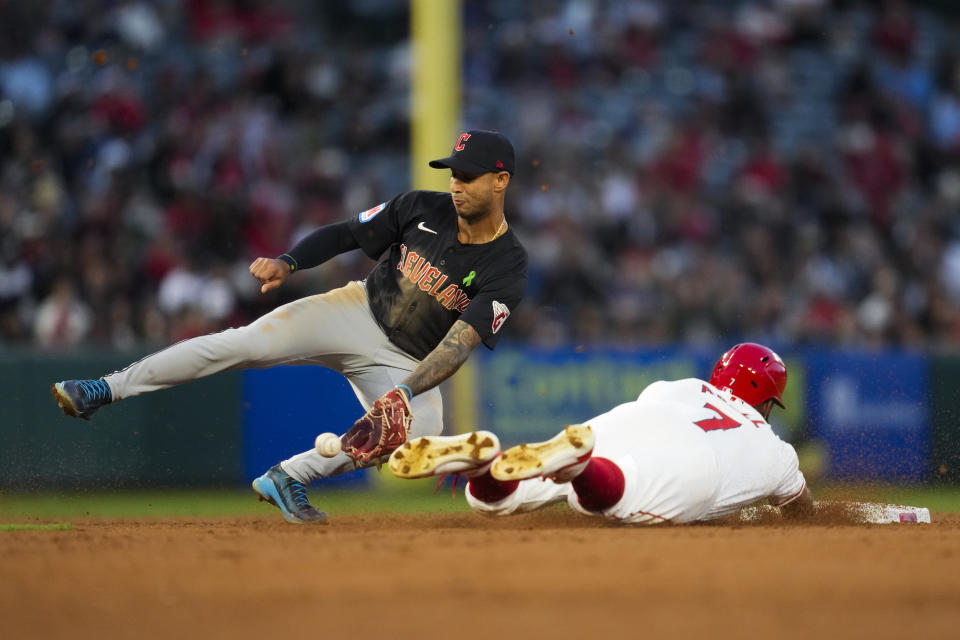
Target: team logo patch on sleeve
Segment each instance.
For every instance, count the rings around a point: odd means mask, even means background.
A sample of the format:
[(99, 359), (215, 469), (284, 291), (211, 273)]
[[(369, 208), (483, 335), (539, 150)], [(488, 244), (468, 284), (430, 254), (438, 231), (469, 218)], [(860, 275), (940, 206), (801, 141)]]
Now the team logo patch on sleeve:
[(506, 305), (494, 300), (492, 303), (493, 310), (492, 333), (497, 333), (507, 318), (510, 314), (510, 310)]
[(367, 222), (375, 217), (379, 213), (384, 209), (387, 203), (385, 202), (374, 207), (360, 213), (358, 217), (359, 222), (363, 223)]

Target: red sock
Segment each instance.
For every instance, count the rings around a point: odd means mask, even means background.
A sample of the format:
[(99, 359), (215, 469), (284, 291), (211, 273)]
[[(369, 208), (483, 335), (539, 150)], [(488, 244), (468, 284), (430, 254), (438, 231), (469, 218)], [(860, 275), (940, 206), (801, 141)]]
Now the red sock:
[(498, 502), (513, 493), (516, 489), (518, 485), (518, 481), (514, 481), (504, 482), (494, 479), (488, 470), (482, 475), (468, 478), (468, 487), (473, 497), (483, 502), (490, 503)]
[(601, 511), (610, 507), (617, 503), (623, 497), (625, 486), (625, 479), (623, 473), (617, 465), (608, 459), (600, 457), (592, 457), (584, 471), (573, 480), (572, 484), (582, 507), (589, 511)]

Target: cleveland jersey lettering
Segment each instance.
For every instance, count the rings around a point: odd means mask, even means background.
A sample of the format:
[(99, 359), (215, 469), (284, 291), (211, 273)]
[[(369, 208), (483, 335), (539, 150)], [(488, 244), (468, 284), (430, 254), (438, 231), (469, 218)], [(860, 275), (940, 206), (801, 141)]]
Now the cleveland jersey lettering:
[[(458, 217), (449, 192), (412, 191), (394, 198), (374, 215), (365, 215), (350, 222), (357, 241), (367, 255), (379, 261), (366, 280), (369, 304), (374, 317), (392, 342), (414, 357), (422, 359), (437, 346), (458, 319), (475, 328), (487, 348), (495, 347), (506, 319), (523, 297), (527, 281), (527, 255), (511, 229), (493, 241), (481, 244), (463, 244), (458, 239)], [(457, 144), (469, 144), (465, 138)]]
[(470, 303), (470, 298), (456, 284), (451, 284), (444, 289), (443, 286), (449, 277), (415, 252), (408, 252), (406, 245), (400, 244), (401, 259), (396, 268), (412, 282), (417, 284), (421, 290), (436, 298), (439, 303), (447, 309), (463, 312)]

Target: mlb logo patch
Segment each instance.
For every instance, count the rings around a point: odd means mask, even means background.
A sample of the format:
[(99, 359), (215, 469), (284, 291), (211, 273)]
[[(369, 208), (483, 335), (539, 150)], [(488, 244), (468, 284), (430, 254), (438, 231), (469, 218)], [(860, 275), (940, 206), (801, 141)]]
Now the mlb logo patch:
[(372, 219), (380, 212), (384, 209), (387, 203), (384, 202), (372, 208), (362, 212), (358, 215), (359, 222), (363, 223), (367, 222)]
[(899, 518), (900, 522), (909, 522), (914, 523), (918, 522), (917, 514), (913, 513), (900, 513)]

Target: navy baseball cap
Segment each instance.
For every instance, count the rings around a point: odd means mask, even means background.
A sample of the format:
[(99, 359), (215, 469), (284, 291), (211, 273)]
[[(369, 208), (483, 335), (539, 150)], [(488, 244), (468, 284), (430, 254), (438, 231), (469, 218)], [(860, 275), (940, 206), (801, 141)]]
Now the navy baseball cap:
[(482, 130), (470, 130), (460, 135), (449, 157), (430, 161), (429, 166), (433, 168), (450, 168), (474, 174), (506, 171), (513, 175), (515, 168), (515, 159), (514, 148), (508, 139), (502, 134), (496, 131)]

